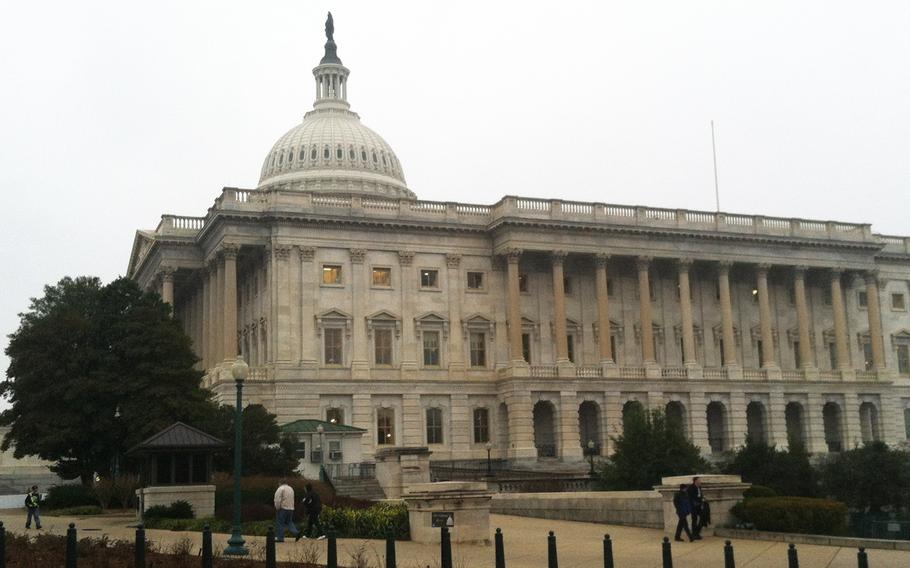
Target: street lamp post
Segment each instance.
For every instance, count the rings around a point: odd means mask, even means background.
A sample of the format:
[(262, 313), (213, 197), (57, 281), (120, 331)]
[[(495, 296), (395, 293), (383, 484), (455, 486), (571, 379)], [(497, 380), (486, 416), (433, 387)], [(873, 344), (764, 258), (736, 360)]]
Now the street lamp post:
[(488, 441), (485, 446), (487, 454), (487, 475), (492, 477), (492, 472), (491, 451), (493, 446), (491, 442)]
[(239, 355), (231, 367), (231, 372), (235, 381), (236, 389), (235, 432), (234, 463), (234, 498), (233, 525), (232, 534), (228, 541), (228, 547), (224, 550), (224, 555), (241, 556), (249, 555), (249, 550), (244, 546), (245, 542), (242, 536), (241, 515), (242, 444), (242, 391), (244, 380), (248, 377), (249, 367)]
[(593, 440), (589, 440), (587, 444), (588, 456), (589, 456), (590, 470), (589, 474), (592, 478), (595, 473), (594, 468), (594, 464), (595, 444)]

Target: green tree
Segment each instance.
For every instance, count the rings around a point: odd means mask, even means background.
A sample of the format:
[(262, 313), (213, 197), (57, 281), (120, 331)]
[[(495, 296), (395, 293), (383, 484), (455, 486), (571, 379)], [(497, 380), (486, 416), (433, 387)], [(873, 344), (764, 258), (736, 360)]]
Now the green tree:
[(818, 492), (817, 473), (810, 463), (808, 454), (801, 445), (792, 445), (788, 450), (777, 450), (775, 446), (748, 438), (745, 446), (736, 451), (731, 462), (724, 467), (725, 473), (738, 474), (746, 482), (771, 488), (779, 495), (790, 496), (815, 497)]
[[(276, 415), (269, 413), (261, 404), (251, 404), (243, 408), (242, 457), (242, 475), (285, 475), (292, 474), (298, 463), (296, 456), (296, 444), (293, 438), (281, 435)], [(233, 473), (233, 465), (235, 407), (230, 405), (222, 405), (208, 422), (200, 428), (222, 439), (227, 445), (226, 450), (215, 455), (214, 468), (218, 471)]]
[(661, 477), (707, 472), (711, 470), (710, 466), (700, 455), (700, 450), (686, 438), (680, 425), (668, 420), (662, 411), (654, 410), (650, 414), (645, 412), (629, 412), (624, 419), (624, 431), (619, 437), (613, 437), (615, 451), (599, 470), (601, 484), (608, 490), (622, 490), (650, 489), (661, 482)]
[(824, 492), (856, 510), (877, 512), (888, 506), (898, 507), (910, 504), (910, 452), (890, 448), (882, 442), (871, 442), (861, 447), (831, 456), (821, 465), (821, 481)]
[(11, 336), (6, 352), (10, 359), (6, 379), (0, 385), (0, 396), (6, 395), (12, 406), (0, 414), (0, 425), (12, 426), (2, 443), (4, 451), (14, 444), (16, 457), (32, 455), (54, 462), (53, 470), (66, 479), (79, 478), (87, 485), (95, 472), (107, 475), (127, 449), (177, 420), (193, 423), (209, 420), (215, 411), (208, 392), (200, 388), (201, 373), (192, 367), (197, 361), (188, 338), (158, 295), (141, 291), (133, 281), (122, 277), (104, 286), (97, 277), (62, 278), (56, 285), (45, 287), (44, 297), (32, 299), (30, 310), (20, 315), (20, 327)]

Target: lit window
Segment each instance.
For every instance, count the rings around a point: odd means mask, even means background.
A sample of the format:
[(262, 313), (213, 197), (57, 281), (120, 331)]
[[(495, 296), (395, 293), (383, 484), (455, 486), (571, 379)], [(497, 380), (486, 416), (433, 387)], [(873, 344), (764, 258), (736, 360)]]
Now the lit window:
[(867, 293), (864, 291), (860, 291), (857, 296), (858, 300), (858, 304), (860, 308), (866, 308), (868, 304), (867, 297)]
[(477, 408), (473, 410), (474, 439), (474, 443), (485, 443), (489, 442), (489, 413), (487, 408)]
[(374, 339), (374, 343), (375, 365), (392, 365), (392, 329), (377, 329), (373, 331)]
[(377, 445), (395, 445), (394, 419), (394, 409), (388, 408), (381, 408), (377, 410)]
[(471, 367), (486, 367), (486, 334), (482, 332), (470, 332), (470, 363)]
[(420, 272), (421, 288), (438, 288), (438, 270), (422, 269)]
[(893, 310), (906, 310), (906, 305), (905, 298), (904, 294), (900, 293), (893, 293), (891, 296), (891, 305)]
[(427, 444), (443, 444), (443, 423), (442, 410), (439, 408), (428, 408), (426, 411), (426, 426)]
[(322, 269), (323, 271), (323, 284), (341, 284), (341, 273), (342, 267), (339, 265), (324, 265)]
[(386, 267), (374, 267), (372, 270), (372, 282), (373, 286), (382, 287), (391, 287), (391, 269)]
[(759, 300), (759, 296), (758, 289), (754, 287), (751, 291), (751, 295), (753, 303), (757, 303)]
[(344, 424), (344, 410), (341, 408), (336, 408), (326, 408), (326, 421), (333, 424)]
[(326, 365), (339, 365), (343, 364), (343, 343), (342, 334), (343, 330), (340, 328), (327, 328), (323, 330), (324, 340), (324, 361)]
[(423, 341), (423, 360), (424, 366), (440, 366), (440, 352), (439, 331), (426, 331), (422, 333)]
[(521, 273), (519, 275), (519, 291), (524, 293), (528, 292), (528, 279), (527, 274)]
[(467, 272), (467, 285), (468, 289), (475, 290), (479, 290), (483, 289), (484, 285), (484, 272)]

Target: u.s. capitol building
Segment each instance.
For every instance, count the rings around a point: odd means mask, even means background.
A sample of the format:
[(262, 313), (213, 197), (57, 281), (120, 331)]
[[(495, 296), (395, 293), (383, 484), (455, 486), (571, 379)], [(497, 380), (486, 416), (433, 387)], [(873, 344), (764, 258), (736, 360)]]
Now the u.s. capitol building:
[(263, 404), (285, 423), (306, 417), (361, 427), (363, 456), (389, 446), (430, 446), (433, 460), (497, 457), (517, 459), (554, 458), (577, 462), (586, 447), (603, 454), (610, 451), (609, 437), (621, 431), (623, 412), (634, 406), (664, 409), (706, 454), (721, 453), (744, 443), (747, 435), (783, 446), (798, 441), (814, 453), (842, 450), (869, 440), (904, 441), (910, 428), (910, 238), (878, 235), (866, 224), (506, 196), (491, 204), (421, 201), (407, 185), (401, 163), (384, 139), (363, 124), (348, 104), (348, 69), (343, 66), (330, 33), (323, 58), (314, 69), (317, 100), (301, 122), (279, 138), (266, 156), (256, 189), (224, 188), (204, 217), (163, 215), (157, 229), (137, 232), (127, 272), (144, 288), (159, 291), (194, 342), (207, 387), (228, 403), (235, 392), (229, 364), (241, 354), (253, 369), (244, 389), (249, 401)]

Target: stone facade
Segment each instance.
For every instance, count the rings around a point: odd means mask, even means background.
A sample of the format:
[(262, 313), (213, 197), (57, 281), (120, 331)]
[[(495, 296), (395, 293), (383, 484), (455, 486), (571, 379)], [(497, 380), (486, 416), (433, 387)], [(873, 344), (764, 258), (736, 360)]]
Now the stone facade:
[[(721, 453), (745, 442), (747, 434), (784, 446), (796, 439), (814, 453), (834, 451), (876, 438), (892, 444), (906, 440), (910, 408), (910, 238), (879, 235), (863, 224), (506, 196), (491, 205), (417, 200), (406, 187), (399, 160), (348, 109), (348, 69), (334, 64), (315, 68), (318, 95), (313, 111), (269, 152), (258, 189), (225, 188), (204, 217), (163, 216), (156, 230), (136, 233), (128, 274), (145, 288), (160, 291), (195, 343), (207, 385), (224, 401), (231, 400), (230, 362), (240, 353), (252, 367), (245, 394), (278, 415), (280, 422), (333, 415), (368, 432), (361, 441), (365, 460), (384, 447), (429, 446), (434, 460), (487, 458), (487, 443), (494, 458), (579, 460), (588, 441), (606, 453), (629, 405), (668, 409), (706, 453)], [(337, 92), (326, 86), (329, 75), (344, 88)]]

